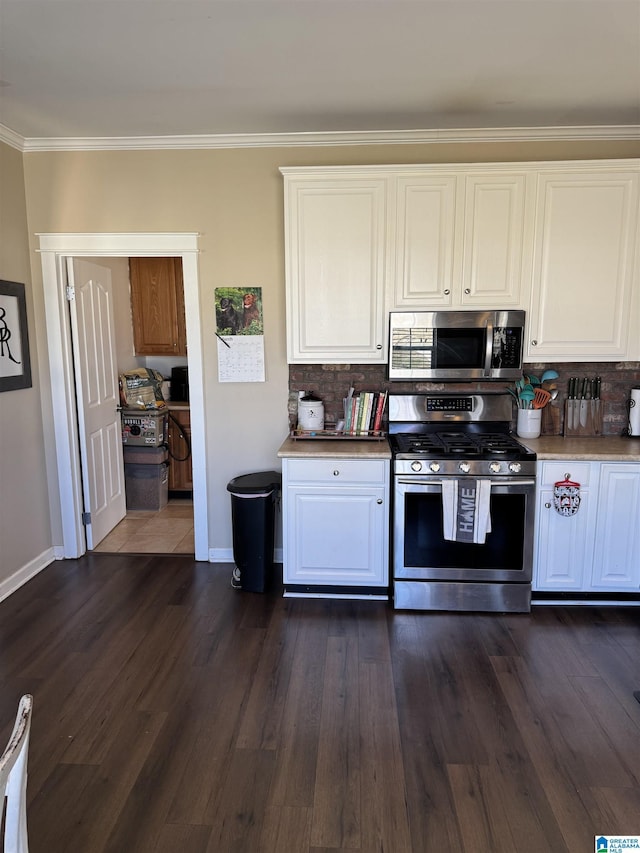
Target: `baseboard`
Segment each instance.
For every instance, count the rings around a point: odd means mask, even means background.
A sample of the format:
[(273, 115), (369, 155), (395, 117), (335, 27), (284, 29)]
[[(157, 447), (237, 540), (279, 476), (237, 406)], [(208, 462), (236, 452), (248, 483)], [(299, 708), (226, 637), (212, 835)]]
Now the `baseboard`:
[(41, 571), (57, 559), (54, 547), (50, 548), (16, 571), (11, 576), (0, 582), (0, 602), (8, 597)]

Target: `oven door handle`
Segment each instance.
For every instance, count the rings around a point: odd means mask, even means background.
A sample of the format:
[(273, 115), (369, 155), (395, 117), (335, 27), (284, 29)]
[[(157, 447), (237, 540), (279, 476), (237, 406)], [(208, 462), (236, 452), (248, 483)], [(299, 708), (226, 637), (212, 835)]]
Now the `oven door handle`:
[[(397, 478), (396, 483), (402, 485), (438, 487), (443, 485), (443, 480), (428, 480), (415, 478), (407, 479)], [(533, 479), (528, 479), (506, 477), (498, 479), (491, 479), (491, 486), (498, 486), (503, 484), (529, 486), (535, 485), (536, 481)], [(468, 479), (486, 479), (481, 477), (471, 477)], [(451, 479), (456, 479), (452, 477)]]

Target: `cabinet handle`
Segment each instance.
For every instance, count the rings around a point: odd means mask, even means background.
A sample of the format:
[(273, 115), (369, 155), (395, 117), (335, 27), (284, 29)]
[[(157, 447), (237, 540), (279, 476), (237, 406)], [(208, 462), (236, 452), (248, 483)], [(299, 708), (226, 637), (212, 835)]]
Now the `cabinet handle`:
[(547, 502), (546, 501), (545, 506), (544, 504), (545, 508), (550, 509), (551, 507), (551, 503)]
[(443, 295), (449, 295), (450, 293), (450, 289), (444, 289), (443, 293), (445, 294)]
[(470, 294), (471, 292), (470, 288), (465, 288), (464, 293), (466, 294)]
[(531, 341), (531, 345), (533, 346), (537, 346), (538, 344), (537, 339), (536, 341), (535, 339)]
[(340, 473), (338, 469), (337, 469), (333, 471), (333, 475), (335, 476), (339, 476)]
[(379, 350), (383, 349), (381, 344), (377, 344), (379, 345), (376, 345), (376, 349)]
[(380, 505), (383, 503), (383, 499), (379, 498), (378, 500), (377, 498), (377, 504)]

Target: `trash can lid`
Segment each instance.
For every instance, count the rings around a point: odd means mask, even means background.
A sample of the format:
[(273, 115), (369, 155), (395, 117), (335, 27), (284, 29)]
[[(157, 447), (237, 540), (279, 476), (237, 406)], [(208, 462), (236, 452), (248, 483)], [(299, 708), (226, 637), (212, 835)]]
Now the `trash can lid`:
[(239, 476), (232, 479), (227, 486), (227, 490), (236, 494), (257, 494), (266, 493), (280, 488), (281, 484), (281, 472), (271, 470), (267, 471), (257, 472)]

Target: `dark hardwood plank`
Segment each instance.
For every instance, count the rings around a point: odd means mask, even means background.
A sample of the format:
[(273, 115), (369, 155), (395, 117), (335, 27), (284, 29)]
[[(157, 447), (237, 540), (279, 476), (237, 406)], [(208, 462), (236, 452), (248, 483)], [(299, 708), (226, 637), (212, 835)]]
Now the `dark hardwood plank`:
[(20, 694), (32, 691), (35, 701), (29, 756), (28, 813), (31, 853), (165, 853), (169, 851), (247, 853), (423, 853), (427, 848), (459, 853), (479, 850), (560, 853), (593, 848), (593, 836), (635, 832), (640, 820), (640, 708), (632, 693), (640, 689), (640, 622), (637, 609), (538, 607), (530, 614), (468, 614), (395, 612), (385, 602), (283, 599), (278, 581), (268, 594), (248, 594), (231, 589), (229, 566), (197, 563), (187, 556), (93, 554), (79, 560), (55, 562), (0, 605), (0, 737), (8, 737)]
[(325, 669), (326, 647), (328, 634), (327, 603), (315, 600), (306, 601), (292, 600), (291, 616), (298, 622), (298, 629), (291, 666), (291, 672), (281, 728), (281, 741), (278, 748), (278, 761), (275, 769), (270, 799), (270, 806), (286, 806), (302, 808), (313, 806), (320, 727), (320, 720)]
[(345, 847), (360, 848), (361, 836), (361, 813), (360, 806), (361, 788), (358, 679), (358, 647), (355, 638), (329, 637), (327, 641), (326, 665), (314, 794), (311, 842), (313, 846)]
[(360, 824), (362, 840), (361, 849), (408, 853), (412, 850), (401, 746), (400, 729), (393, 687), (390, 661), (386, 664), (361, 662), (359, 668), (359, 709), (361, 786)]

